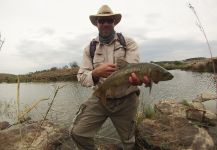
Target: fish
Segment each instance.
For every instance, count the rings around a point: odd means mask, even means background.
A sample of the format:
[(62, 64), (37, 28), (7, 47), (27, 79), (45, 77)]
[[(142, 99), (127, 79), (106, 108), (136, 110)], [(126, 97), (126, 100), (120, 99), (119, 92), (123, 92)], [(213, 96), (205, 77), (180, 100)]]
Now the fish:
[(156, 64), (152, 63), (129, 63), (126, 61), (122, 59), (118, 59), (117, 62), (117, 66), (118, 70), (113, 73), (109, 76), (107, 78), (103, 83), (99, 85), (97, 89), (93, 92), (93, 95), (99, 98), (104, 103), (102, 104), (106, 104), (106, 100), (107, 92), (110, 91), (115, 90), (115, 87), (126, 85), (131, 86), (131, 83), (129, 82), (129, 78), (133, 72), (134, 72), (141, 81), (145, 80), (143, 79), (145, 75), (151, 80), (151, 82), (148, 86), (150, 87), (150, 93), (151, 91), (152, 85), (153, 83), (157, 84), (160, 81), (164, 81), (171, 80), (173, 77), (173, 75), (164, 68)]

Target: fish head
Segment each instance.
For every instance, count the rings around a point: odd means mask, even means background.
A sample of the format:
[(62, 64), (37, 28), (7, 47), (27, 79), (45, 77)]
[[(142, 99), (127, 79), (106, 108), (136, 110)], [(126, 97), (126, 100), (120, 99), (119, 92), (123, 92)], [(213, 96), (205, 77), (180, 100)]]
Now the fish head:
[(164, 81), (171, 80), (173, 77), (173, 75), (165, 69), (161, 67), (156, 67), (158, 68), (153, 69), (151, 73), (151, 78), (153, 82), (157, 84), (159, 81)]

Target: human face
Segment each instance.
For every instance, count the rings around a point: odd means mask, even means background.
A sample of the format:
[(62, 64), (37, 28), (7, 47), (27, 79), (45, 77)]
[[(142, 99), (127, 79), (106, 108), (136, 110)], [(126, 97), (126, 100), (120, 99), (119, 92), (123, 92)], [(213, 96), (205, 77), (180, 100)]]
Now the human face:
[(99, 33), (102, 37), (108, 37), (114, 30), (114, 25), (115, 27), (114, 23), (114, 19), (110, 17), (101, 17), (97, 19), (97, 25)]

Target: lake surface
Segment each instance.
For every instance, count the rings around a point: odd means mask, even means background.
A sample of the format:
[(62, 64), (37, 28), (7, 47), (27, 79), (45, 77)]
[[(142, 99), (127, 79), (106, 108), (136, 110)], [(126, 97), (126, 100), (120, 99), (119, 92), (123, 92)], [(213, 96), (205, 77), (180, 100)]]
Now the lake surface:
[[(25, 107), (30, 106), (34, 102), (41, 99), (45, 98), (49, 98), (49, 100), (41, 101), (37, 107), (29, 113), (30, 117), (35, 120), (41, 119), (45, 114), (53, 97), (56, 87), (59, 86), (66, 85), (61, 89), (59, 90), (56, 96), (48, 117), (52, 121), (63, 126), (69, 127), (78, 109), (79, 105), (87, 99), (90, 95), (92, 91), (91, 88), (87, 88), (80, 86), (80, 84), (76, 82), (59, 82), (55, 83), (20, 83), (20, 109), (24, 110)], [(195, 98), (200, 94), (204, 92), (208, 92), (215, 93), (215, 83), (213, 79), (213, 75), (209, 73), (201, 73), (189, 72), (177, 70), (173, 70), (169, 71), (175, 76), (172, 80), (158, 83), (153, 85), (152, 90), (150, 95), (149, 93), (149, 89), (142, 86), (141, 89), (140, 102), (146, 105), (155, 103), (163, 99), (175, 99), (178, 101), (187, 100), (191, 100)], [(16, 102), (17, 84), (12, 84), (2, 83), (0, 86), (0, 122), (1, 120), (12, 122), (10, 123), (16, 122)], [(116, 137), (117, 135), (115, 130), (112, 126), (110, 120), (107, 120), (100, 132), (101, 135), (108, 137)], [(216, 105), (216, 101), (210, 101), (205, 103), (206, 107), (215, 113)]]

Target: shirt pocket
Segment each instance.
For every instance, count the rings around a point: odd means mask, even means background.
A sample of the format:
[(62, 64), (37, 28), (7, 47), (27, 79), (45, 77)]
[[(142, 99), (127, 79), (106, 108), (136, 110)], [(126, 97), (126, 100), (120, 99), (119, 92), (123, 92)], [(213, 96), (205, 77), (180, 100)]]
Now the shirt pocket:
[(93, 60), (93, 64), (94, 68), (98, 67), (100, 64), (104, 63), (105, 58), (103, 58), (105, 57), (101, 54), (96, 53)]
[(125, 59), (126, 52), (123, 46), (119, 46), (121, 47), (117, 47), (114, 51), (114, 57), (116, 63), (118, 59)]

